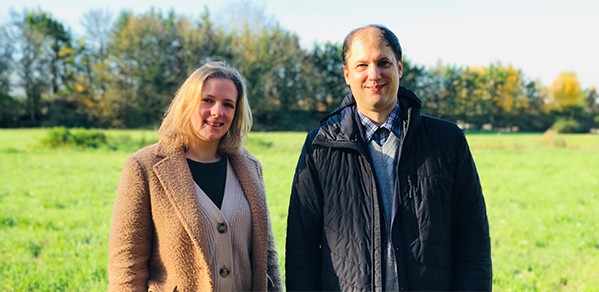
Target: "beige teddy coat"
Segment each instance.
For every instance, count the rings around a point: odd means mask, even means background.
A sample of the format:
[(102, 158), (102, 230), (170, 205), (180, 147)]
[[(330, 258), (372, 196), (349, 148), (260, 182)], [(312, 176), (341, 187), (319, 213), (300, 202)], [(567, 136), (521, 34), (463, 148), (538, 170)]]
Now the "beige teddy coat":
[[(130, 156), (125, 162), (114, 205), (110, 234), (108, 271), (109, 291), (213, 291), (212, 273), (207, 262), (208, 246), (203, 232), (207, 228), (201, 218), (192, 177), (183, 150), (166, 147), (159, 144), (154, 144), (143, 149)], [(282, 291), (281, 277), (276, 249), (267, 205), (261, 164), (244, 148), (228, 157), (247, 199), (251, 211), (252, 225), (251, 261), (252, 265), (252, 290), (257, 291)]]

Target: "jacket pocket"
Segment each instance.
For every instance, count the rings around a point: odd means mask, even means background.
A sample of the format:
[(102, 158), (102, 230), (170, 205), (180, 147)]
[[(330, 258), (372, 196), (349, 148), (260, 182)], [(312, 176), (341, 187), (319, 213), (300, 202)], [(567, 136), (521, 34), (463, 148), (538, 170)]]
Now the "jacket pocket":
[(400, 175), (400, 207), (401, 219), (404, 223), (402, 224), (404, 236), (408, 244), (419, 238), (419, 230), (418, 209), (422, 202), (421, 194), (419, 194), (418, 175), (404, 173)]

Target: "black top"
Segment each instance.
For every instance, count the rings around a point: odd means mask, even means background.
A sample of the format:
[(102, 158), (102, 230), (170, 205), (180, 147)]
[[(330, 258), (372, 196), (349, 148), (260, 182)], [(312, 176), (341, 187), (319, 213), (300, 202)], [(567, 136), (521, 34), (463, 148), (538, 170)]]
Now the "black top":
[(191, 173), (196, 184), (203, 190), (216, 206), (220, 209), (223, 201), (227, 169), (227, 160), (225, 156), (221, 160), (211, 163), (203, 163), (188, 159), (187, 160)]

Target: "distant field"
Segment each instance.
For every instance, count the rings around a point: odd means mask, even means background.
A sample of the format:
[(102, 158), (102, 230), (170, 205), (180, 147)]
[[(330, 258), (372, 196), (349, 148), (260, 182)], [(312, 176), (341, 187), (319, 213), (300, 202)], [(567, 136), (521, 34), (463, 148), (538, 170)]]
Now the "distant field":
[[(599, 291), (599, 135), (483, 134), (469, 134), (468, 138), (483, 183), (491, 229), (495, 291)], [(155, 131), (106, 131), (112, 144), (120, 146), (115, 150), (46, 149), (38, 143), (47, 131), (42, 129), (24, 130), (0, 130), (0, 291), (105, 291), (107, 287), (106, 271), (108, 233), (113, 202), (124, 159), (137, 149), (156, 140)], [(247, 146), (263, 163), (270, 210), (281, 261), (283, 265), (287, 207), (291, 180), (305, 133), (251, 133)]]

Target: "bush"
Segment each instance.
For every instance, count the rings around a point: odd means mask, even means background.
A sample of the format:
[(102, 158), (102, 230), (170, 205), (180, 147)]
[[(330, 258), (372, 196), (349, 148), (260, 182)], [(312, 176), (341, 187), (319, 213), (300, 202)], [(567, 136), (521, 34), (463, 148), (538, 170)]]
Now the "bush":
[(554, 130), (550, 129), (543, 133), (543, 143), (551, 147), (562, 148), (567, 146), (565, 139)]
[(56, 127), (48, 130), (47, 135), (42, 140), (42, 144), (52, 147), (74, 146), (84, 148), (91, 148), (110, 147), (107, 142), (107, 138), (105, 134), (99, 131), (77, 128), (72, 130), (72, 131), (64, 127)]
[(578, 121), (570, 119), (562, 119), (560, 118), (555, 122), (551, 128), (551, 130), (553, 130), (557, 132), (558, 133), (584, 133), (588, 132), (588, 129), (587, 129), (582, 125)]

